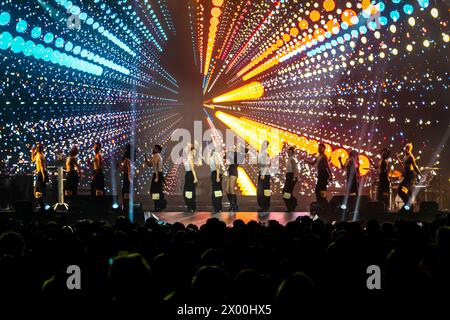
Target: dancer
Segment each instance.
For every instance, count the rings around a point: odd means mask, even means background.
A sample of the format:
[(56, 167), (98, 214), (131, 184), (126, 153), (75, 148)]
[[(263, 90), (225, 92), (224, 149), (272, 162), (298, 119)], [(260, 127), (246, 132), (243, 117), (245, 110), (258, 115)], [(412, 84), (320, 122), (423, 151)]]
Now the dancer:
[(332, 181), (333, 179), (332, 173), (329, 164), (328, 158), (325, 153), (326, 147), (322, 142), (318, 146), (318, 156), (312, 161), (305, 159), (303, 160), (310, 165), (315, 165), (317, 172), (317, 181), (315, 189), (316, 199), (318, 203), (327, 203), (327, 189), (328, 183)]
[(412, 191), (416, 178), (416, 173), (420, 178), (422, 174), (416, 163), (416, 160), (412, 153), (413, 146), (411, 142), (405, 145), (404, 152), (405, 156), (402, 161), (397, 153), (396, 156), (397, 159), (403, 168), (403, 179), (400, 184), (398, 188), (398, 194), (404, 203), (403, 209), (410, 210), (413, 201), (412, 196), (413, 196)]
[(159, 212), (163, 210), (167, 207), (167, 203), (164, 197), (164, 191), (163, 193), (164, 186), (163, 165), (163, 160), (161, 154), (162, 150), (162, 146), (158, 144), (154, 146), (152, 153), (151, 161), (148, 160), (147, 155), (145, 155), (145, 161), (149, 167), (153, 168), (153, 172), (150, 190), (151, 195), (154, 202), (154, 211)]
[(186, 148), (183, 160), (185, 169), (185, 178), (183, 194), (184, 195), (184, 199), (188, 212), (195, 212), (196, 208), (196, 188), (198, 181), (195, 166), (194, 160), (195, 156), (195, 148), (193, 144), (188, 144), (187, 148)]
[(258, 172), (257, 200), (259, 207), (258, 212), (268, 212), (270, 208), (270, 197), (271, 193), (270, 184), (271, 174), (270, 176), (271, 160), (268, 151), (269, 141), (264, 141), (261, 146), (261, 148), (257, 158)]
[(103, 166), (103, 161), (101, 151), (102, 145), (98, 142), (96, 143), (95, 143), (93, 148), (95, 154), (93, 164), (93, 176), (91, 184), (91, 194), (97, 196), (103, 196), (105, 187), (104, 186), (104, 179), (105, 181)]
[(76, 196), (77, 194), (78, 187), (80, 176), (80, 171), (79, 164), (77, 158), (78, 153), (78, 149), (75, 145), (70, 151), (66, 161), (66, 169), (67, 173), (65, 193), (66, 196)]
[(36, 147), (33, 147), (31, 151), (31, 161), (36, 163), (35, 175), (34, 196), (37, 201), (39, 206), (39, 210), (41, 211), (45, 210), (46, 183), (48, 182), (48, 176), (46, 168), (46, 160), (44, 152), (44, 145), (41, 143), (37, 143)]
[(214, 213), (218, 213), (222, 211), (222, 203), (223, 193), (222, 189), (223, 165), (222, 160), (220, 154), (216, 148), (214, 148), (213, 152), (209, 160), (211, 176), (212, 190), (212, 202)]
[(297, 200), (293, 193), (294, 188), (298, 180), (298, 162), (295, 156), (295, 146), (290, 146), (287, 151), (288, 157), (286, 161), (286, 171), (285, 184), (283, 190), (283, 196), (286, 207), (288, 212), (294, 212), (297, 205)]
[(384, 204), (385, 209), (388, 209), (390, 205), (390, 193), (391, 183), (389, 175), (389, 166), (390, 150), (384, 148), (380, 154), (381, 158), (378, 164), (374, 164), (371, 159), (370, 161), (372, 165), (378, 172), (378, 183), (376, 199)]
[(346, 175), (346, 195), (350, 195), (357, 196), (359, 192), (359, 155), (357, 151), (353, 150), (349, 152), (349, 156), (343, 164), (341, 155), (338, 159), (342, 169), (345, 169)]
[(236, 188), (236, 184), (238, 177), (238, 169), (240, 164), (244, 163), (245, 157), (249, 150), (247, 143), (243, 146), (240, 144), (232, 146), (232, 148), (226, 152), (226, 163), (228, 167), (227, 171), (228, 177), (225, 188), (230, 205), (229, 210), (231, 212), (235, 212), (239, 211), (239, 207), (237, 201)]
[(129, 207), (130, 197), (130, 190), (132, 182), (131, 158), (131, 145), (127, 144), (125, 148), (123, 156), (122, 161), (119, 167), (122, 173), (122, 185), (123, 205), (123, 209), (127, 209)]

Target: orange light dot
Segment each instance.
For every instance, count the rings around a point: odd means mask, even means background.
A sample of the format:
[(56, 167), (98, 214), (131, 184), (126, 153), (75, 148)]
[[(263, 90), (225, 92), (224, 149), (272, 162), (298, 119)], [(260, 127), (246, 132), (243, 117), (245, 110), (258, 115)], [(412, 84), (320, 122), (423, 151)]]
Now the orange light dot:
[(277, 40), (277, 43), (276, 43), (278, 47), (282, 47), (284, 43), (285, 42), (281, 39)]
[(311, 20), (315, 22), (319, 20), (320, 18), (320, 14), (317, 10), (313, 10), (313, 12), (312, 10), (309, 16)]
[(282, 38), (283, 38), (284, 42), (289, 42), (291, 38), (289, 34), (284, 34)]
[(303, 19), (303, 21), (302, 19), (299, 23), (299, 27), (303, 30), (307, 29), (308, 27), (308, 23), (307, 21)]
[(355, 16), (356, 16), (356, 12), (354, 10), (350, 9), (347, 9), (342, 13), (341, 18), (342, 21), (347, 23), (348, 25), (352, 25), (351, 18)]
[(224, 1), (225, 0), (213, 0), (212, 3), (214, 6), (221, 7), (223, 5)]
[(214, 7), (211, 11), (211, 15), (214, 17), (219, 17), (221, 14), (222, 13), (220, 8), (216, 7)]
[(299, 30), (298, 29), (294, 27), (295, 28), (291, 28), (290, 31), (290, 35), (295, 37), (299, 34)]
[(330, 11), (334, 10), (335, 6), (335, 2), (332, 0), (325, 0), (323, 3), (323, 8), (327, 11), (329, 12)]

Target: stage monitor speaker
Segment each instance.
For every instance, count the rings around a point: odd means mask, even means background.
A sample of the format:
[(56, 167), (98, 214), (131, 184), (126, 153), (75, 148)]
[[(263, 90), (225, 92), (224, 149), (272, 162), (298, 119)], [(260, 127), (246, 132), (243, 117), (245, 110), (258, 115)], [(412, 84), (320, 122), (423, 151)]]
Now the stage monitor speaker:
[(351, 213), (356, 211), (360, 212), (365, 210), (368, 202), (372, 199), (367, 195), (353, 196), (338, 195), (333, 197), (330, 201), (329, 206), (330, 213), (333, 215), (339, 212), (346, 212)]
[(25, 213), (33, 213), (33, 203), (29, 201), (16, 201), (14, 204), (14, 209), (16, 212)]
[(73, 218), (76, 220), (85, 219), (103, 219), (112, 222), (112, 211), (113, 197), (109, 195), (100, 196), (82, 195), (67, 197), (66, 200), (69, 206), (69, 213), (68, 217)]
[(428, 212), (439, 211), (439, 207), (437, 202), (433, 201), (424, 201), (420, 203), (420, 212)]

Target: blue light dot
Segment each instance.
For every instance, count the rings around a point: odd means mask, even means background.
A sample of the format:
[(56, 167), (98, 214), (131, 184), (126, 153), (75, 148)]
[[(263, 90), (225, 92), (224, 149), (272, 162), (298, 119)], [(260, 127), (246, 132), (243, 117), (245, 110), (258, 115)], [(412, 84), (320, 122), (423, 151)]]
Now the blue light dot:
[(23, 49), (23, 54), (26, 56), (31, 56), (33, 52), (35, 45), (33, 41), (30, 40), (26, 42)]
[(7, 33), (6, 31), (1, 34), (0, 35), (0, 49), (3, 50), (7, 50), (11, 45), (13, 41), (13, 39), (12, 35), (8, 32)]
[(390, 14), (391, 19), (395, 22), (399, 19), (400, 15), (398, 11), (394, 10), (395, 11), (391, 11)]
[(44, 37), (44, 42), (47, 43), (51, 43), (53, 41), (54, 37), (54, 35), (53, 34), (49, 32), (50, 33), (46, 33)]
[(38, 60), (42, 58), (44, 54), (45, 50), (45, 47), (41, 44), (39, 44), (35, 46), (33, 50), (33, 54), (34, 58), (38, 59)]
[(42, 32), (42, 29), (39, 27), (34, 27), (31, 32), (31, 34), (32, 38), (36, 38), (35, 39), (41, 36)]
[(10, 20), (10, 14), (7, 12), (2, 12), (0, 15), (0, 26), (4, 26), (8, 24)]
[(88, 18), (86, 22), (88, 25), (92, 25), (94, 22), (93, 18)]
[(55, 46), (58, 48), (63, 48), (64, 44), (64, 40), (62, 38), (58, 38), (55, 42)]
[(23, 48), (25, 44), (25, 42), (23, 38), (19, 36), (15, 38), (14, 39), (11, 45), (11, 49), (14, 53), (18, 53), (22, 52)]
[(28, 26), (27, 22), (24, 20), (20, 20), (16, 25), (16, 31), (20, 33), (21, 33), (25, 32)]
[(73, 53), (76, 55), (80, 54), (81, 50), (81, 47), (80, 46), (76, 46), (73, 50)]
[(67, 51), (71, 51), (73, 48), (73, 44), (69, 41), (68, 41), (65, 46), (65, 50)]
[(413, 13), (414, 10), (412, 5), (408, 4), (405, 4), (403, 7), (403, 11), (407, 14), (409, 15)]

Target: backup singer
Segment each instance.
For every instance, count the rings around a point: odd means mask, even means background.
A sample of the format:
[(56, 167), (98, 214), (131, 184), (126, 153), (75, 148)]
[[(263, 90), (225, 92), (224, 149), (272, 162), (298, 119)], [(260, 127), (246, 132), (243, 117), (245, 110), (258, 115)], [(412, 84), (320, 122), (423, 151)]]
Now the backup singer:
[(36, 200), (37, 200), (40, 210), (45, 210), (46, 183), (48, 182), (48, 176), (46, 168), (46, 160), (44, 152), (44, 146), (42, 143), (38, 143), (37, 146), (32, 148), (31, 153), (31, 161), (36, 163), (36, 167), (35, 171), (34, 194)]
[(286, 161), (286, 171), (285, 184), (283, 190), (283, 196), (286, 207), (288, 212), (294, 212), (297, 205), (297, 198), (293, 195), (293, 191), (298, 180), (298, 162), (295, 156), (295, 148), (296, 147), (292, 146), (288, 148), (287, 154), (288, 152), (288, 157)]
[(151, 195), (154, 202), (154, 211), (159, 212), (163, 210), (167, 207), (167, 203), (164, 197), (164, 193), (163, 191), (164, 187), (163, 164), (163, 160), (161, 155), (162, 149), (162, 145), (155, 145), (152, 154), (151, 161), (148, 160), (147, 155), (145, 155), (145, 163), (153, 169), (153, 173), (152, 178), (150, 190)]
[(215, 148), (209, 160), (210, 170), (211, 174), (212, 192), (212, 202), (214, 213), (218, 213), (222, 211), (222, 203), (223, 193), (222, 189), (223, 165), (221, 157), (219, 152)]
[(412, 197), (412, 191), (416, 178), (416, 174), (420, 176), (422, 175), (421, 172), (416, 164), (416, 160), (412, 153), (413, 146), (411, 143), (407, 143), (404, 149), (405, 156), (403, 160), (400, 159), (398, 153), (396, 156), (403, 168), (403, 179), (400, 184), (398, 188), (398, 194), (404, 203), (404, 208), (408, 210), (411, 206), (413, 200)]
[(271, 193), (270, 184), (271, 174), (270, 176), (271, 160), (268, 151), (269, 141), (264, 141), (261, 146), (261, 148), (257, 158), (258, 172), (257, 200), (259, 208), (258, 212), (268, 212), (270, 208), (270, 199)]
[(103, 166), (103, 161), (101, 151), (101, 144), (97, 142), (98, 143), (95, 143), (93, 148), (94, 150), (94, 155), (95, 153), (93, 164), (93, 176), (91, 184), (91, 194), (96, 196), (100, 196), (104, 195), (105, 183), (104, 171)]
[(240, 164), (244, 163), (245, 157), (249, 150), (249, 149), (246, 143), (244, 147), (240, 144), (238, 146), (234, 146), (226, 152), (226, 163), (228, 167), (228, 177), (225, 190), (230, 204), (229, 211), (231, 212), (235, 212), (239, 211), (239, 207), (237, 201), (237, 197), (235, 192), (236, 188), (236, 184), (238, 177), (238, 169)]
[(325, 153), (326, 147), (324, 144), (320, 143), (318, 147), (318, 156), (312, 161), (305, 159), (303, 160), (310, 165), (315, 165), (317, 172), (317, 181), (315, 191), (317, 202), (322, 203), (327, 203), (327, 189), (328, 183), (332, 181), (333, 177), (332, 178), (332, 173), (330, 167), (328, 158)]
[(68, 196), (77, 195), (78, 186), (79, 182), (80, 174), (80, 170), (77, 158), (78, 152), (78, 148), (74, 146), (70, 151), (66, 161), (66, 167), (67, 175), (66, 182), (65, 195)]
[(341, 168), (345, 169), (346, 175), (346, 195), (358, 195), (359, 191), (359, 155), (357, 151), (353, 150), (350, 151), (348, 159), (346, 160), (344, 165), (341, 157), (338, 158), (341, 166)]
[(185, 170), (185, 178), (183, 194), (185, 203), (187, 208), (187, 212), (194, 212), (196, 209), (196, 188), (198, 181), (196, 172), (195, 167), (194, 159), (196, 150), (193, 144), (189, 144), (185, 150), (185, 154), (183, 159)]

